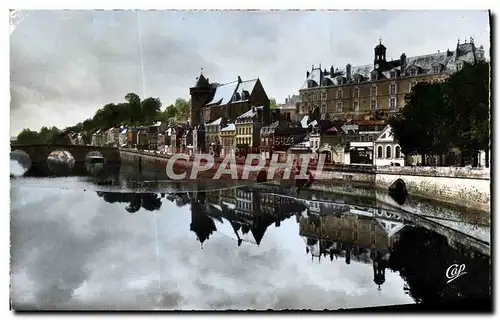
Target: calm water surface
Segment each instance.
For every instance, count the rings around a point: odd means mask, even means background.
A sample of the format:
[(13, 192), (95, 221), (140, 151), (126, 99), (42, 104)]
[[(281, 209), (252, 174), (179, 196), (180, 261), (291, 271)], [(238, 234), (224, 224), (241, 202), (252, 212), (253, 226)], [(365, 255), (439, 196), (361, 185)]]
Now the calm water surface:
[[(15, 309), (97, 309), (101, 310), (154, 309), (338, 309), (440, 301), (491, 296), (491, 274), (490, 257), (435, 231), (427, 229), (396, 211), (383, 210), (366, 202), (346, 201), (333, 195), (326, 199), (324, 193), (309, 192), (302, 196), (290, 196), (286, 189), (281, 196), (260, 186), (233, 186), (199, 182), (198, 192), (190, 192), (193, 186), (184, 187), (165, 182), (150, 182), (151, 177), (124, 168), (106, 179), (112, 180), (112, 185), (97, 184), (98, 179), (88, 176), (20, 178), (11, 179), (11, 298)], [(452, 263), (465, 264), (468, 273), (447, 284), (446, 270)]]

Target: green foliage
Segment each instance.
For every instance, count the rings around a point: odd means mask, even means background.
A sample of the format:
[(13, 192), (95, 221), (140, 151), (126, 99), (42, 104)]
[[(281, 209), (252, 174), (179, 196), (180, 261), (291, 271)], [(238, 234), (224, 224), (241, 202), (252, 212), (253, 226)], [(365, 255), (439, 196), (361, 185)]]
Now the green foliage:
[(423, 82), (418, 84), (413, 88), (412, 92), (405, 97), (405, 108), (396, 116), (389, 120), (395, 136), (402, 148), (403, 153), (408, 155), (417, 154), (439, 154), (447, 152), (451, 146), (451, 135), (450, 130), (451, 120), (453, 116), (449, 107), (442, 97), (443, 86), (439, 83), (427, 83)]
[(81, 133), (85, 143), (90, 143), (92, 134), (99, 129), (106, 130), (114, 126), (127, 125), (135, 126), (152, 124), (157, 121), (172, 123), (184, 122), (190, 119), (190, 101), (180, 98), (176, 99), (175, 103), (170, 105), (162, 112), (162, 104), (159, 98), (150, 97), (141, 101), (140, 97), (134, 93), (128, 93), (125, 97), (125, 102), (117, 103), (109, 103), (97, 110), (92, 118), (89, 118), (73, 126), (68, 127), (61, 131), (55, 127), (49, 129), (45, 127), (41, 128), (40, 132), (25, 129), (17, 136), (17, 143), (24, 144), (38, 144), (36, 143), (48, 144), (53, 143), (62, 144), (71, 143), (64, 133), (71, 132)]
[(276, 100), (274, 98), (270, 98), (270, 110), (272, 110), (276, 109), (277, 105)]
[(456, 148), (462, 151), (472, 151), (475, 158), (473, 165), (477, 165), (477, 152), (481, 149), (487, 149), (490, 141), (490, 117), (489, 106), (490, 102), (489, 85), (489, 66), (487, 62), (482, 61), (472, 64), (465, 64), (463, 68), (449, 77), (446, 81), (439, 83), (418, 83), (405, 98), (405, 107), (400, 114), (391, 118), (389, 122), (393, 129), (395, 137), (400, 143), (403, 153), (409, 155), (418, 153), (423, 155), (430, 154), (439, 155)]
[(42, 127), (39, 132), (26, 129), (19, 133), (17, 137), (16, 143), (21, 144), (68, 144), (72, 143), (66, 134), (66, 130), (62, 131), (55, 127), (50, 128)]

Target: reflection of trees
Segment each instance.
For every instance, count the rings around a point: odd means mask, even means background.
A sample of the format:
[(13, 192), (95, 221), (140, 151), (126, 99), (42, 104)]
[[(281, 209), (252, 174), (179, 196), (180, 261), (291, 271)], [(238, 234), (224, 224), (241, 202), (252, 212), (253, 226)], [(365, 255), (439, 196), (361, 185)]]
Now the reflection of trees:
[[(491, 296), (491, 266), (490, 257), (462, 248), (454, 248), (450, 247), (446, 238), (432, 231), (421, 228), (407, 228), (401, 231), (399, 241), (395, 243), (389, 262), (389, 267), (400, 274), (407, 284), (405, 289), (417, 303), (428, 302), (443, 302), (462, 298), (473, 299)], [(445, 274), (448, 267), (454, 263), (465, 264), (467, 273), (447, 284), (448, 279)]]
[(133, 213), (139, 211), (141, 207), (148, 211), (152, 211), (159, 210), (162, 204), (161, 199), (158, 194), (152, 193), (133, 193), (111, 192), (106, 192), (98, 191), (97, 193), (99, 197), (103, 198), (106, 202), (111, 203), (129, 203), (125, 208), (126, 212)]

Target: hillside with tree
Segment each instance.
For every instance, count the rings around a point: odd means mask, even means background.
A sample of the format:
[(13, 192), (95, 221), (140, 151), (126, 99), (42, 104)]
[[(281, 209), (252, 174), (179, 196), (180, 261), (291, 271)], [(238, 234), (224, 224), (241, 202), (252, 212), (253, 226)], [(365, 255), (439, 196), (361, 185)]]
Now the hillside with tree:
[(54, 127), (50, 128), (42, 127), (39, 132), (28, 129), (23, 130), (17, 135), (16, 143), (21, 144), (71, 144), (71, 140), (67, 137), (68, 133), (81, 133), (86, 144), (90, 142), (92, 133), (100, 129), (106, 130), (112, 127), (121, 126), (134, 126), (149, 125), (158, 121), (167, 122), (170, 124), (181, 123), (188, 121), (190, 114), (190, 101), (180, 98), (162, 110), (162, 104), (159, 98), (148, 97), (143, 100), (135, 93), (128, 93), (125, 97), (125, 101), (118, 103), (109, 103), (97, 110), (92, 118), (89, 118), (72, 126), (61, 129)]

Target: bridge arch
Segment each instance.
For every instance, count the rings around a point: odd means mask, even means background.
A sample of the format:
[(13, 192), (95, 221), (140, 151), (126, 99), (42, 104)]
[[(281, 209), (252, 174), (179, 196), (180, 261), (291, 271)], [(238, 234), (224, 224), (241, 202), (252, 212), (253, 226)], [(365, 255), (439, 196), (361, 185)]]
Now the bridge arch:
[[(21, 170), (17, 170), (22, 168), (15, 168), (15, 170), (11, 165), (11, 174), (16, 175), (24, 175), (30, 168), (31, 170), (32, 162), (30, 155), (24, 151), (19, 149), (10, 152), (10, 159), (11, 161), (15, 161), (22, 167), (23, 171), (22, 173)], [(14, 169), (16, 172), (13, 172)]]
[(43, 166), (47, 164), (47, 159), (50, 153), (57, 150), (68, 151), (74, 158), (76, 163), (84, 164), (86, 158), (89, 153), (93, 151), (97, 151), (100, 152), (107, 163), (120, 163), (120, 153), (118, 148), (101, 147), (81, 145), (55, 145), (43, 144), (21, 145), (16, 145), (14, 144), (10, 146), (12, 150), (20, 150), (29, 155), (33, 166)]

